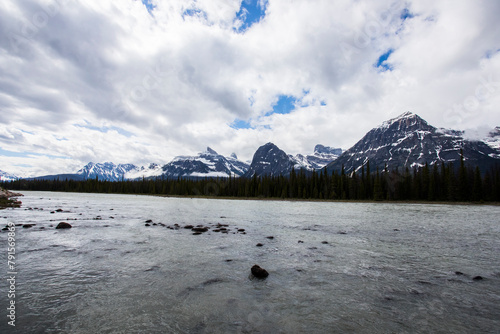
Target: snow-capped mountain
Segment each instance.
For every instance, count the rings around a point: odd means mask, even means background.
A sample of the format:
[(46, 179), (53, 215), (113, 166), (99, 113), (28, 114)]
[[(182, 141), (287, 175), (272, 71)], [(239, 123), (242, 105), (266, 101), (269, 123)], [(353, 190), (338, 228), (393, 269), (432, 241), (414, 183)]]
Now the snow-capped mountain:
[(153, 163), (146, 167), (145, 166), (137, 167), (133, 169), (130, 170), (123, 175), (125, 180), (126, 179), (135, 180), (145, 178), (152, 178), (160, 176), (163, 172), (162, 168), (160, 165)]
[(115, 165), (113, 162), (97, 163), (90, 162), (76, 173), (76, 174), (81, 176), (84, 179), (93, 179), (98, 178), (99, 180), (114, 181), (119, 181), (125, 178), (126, 173), (140, 169), (138, 167), (132, 164), (121, 164)]
[(295, 162), (295, 168), (298, 169), (303, 168), (309, 170), (316, 170), (321, 169), (338, 158), (342, 153), (342, 148), (335, 148), (327, 147), (319, 144), (315, 146), (313, 154), (305, 156), (301, 154), (298, 154), (292, 158)]
[(293, 168), (297, 171), (301, 169), (307, 171), (319, 170), (339, 157), (342, 152), (339, 148), (326, 147), (322, 145), (315, 145), (314, 154), (305, 156), (301, 154), (293, 156), (286, 153), (282, 150), (272, 143), (267, 143), (259, 148), (254, 155), (249, 170), (245, 176), (248, 177), (268, 175), (268, 176), (289, 175)]
[(496, 157), (500, 159), (500, 127), (497, 126), (495, 129), (493, 129), (483, 141), (489, 146), (496, 151), (497, 151)]
[(20, 178), (14, 175), (1, 170), (0, 171), (0, 181), (11, 181), (19, 179)]
[(229, 157), (225, 157), (207, 146), (207, 150), (195, 156), (179, 156), (175, 158), (169, 163), (162, 167), (162, 177), (168, 178), (187, 177), (216, 177), (241, 176), (246, 173), (249, 167), (247, 163), (240, 161), (234, 153)]
[(472, 141), (464, 139), (460, 131), (438, 129), (430, 125), (417, 115), (407, 112), (393, 119), (386, 121), (380, 126), (369, 131), (364, 137), (332, 163), (327, 166), (328, 172), (333, 170), (340, 171), (343, 165), (346, 172), (358, 170), (369, 161), (372, 172), (378, 167), (382, 171), (386, 164), (389, 170), (407, 167), (411, 168), (424, 166), (426, 163), (430, 165), (442, 162), (446, 163), (460, 161), (462, 149), (466, 164), (478, 166), (484, 169), (500, 161), (496, 150), (481, 141)]

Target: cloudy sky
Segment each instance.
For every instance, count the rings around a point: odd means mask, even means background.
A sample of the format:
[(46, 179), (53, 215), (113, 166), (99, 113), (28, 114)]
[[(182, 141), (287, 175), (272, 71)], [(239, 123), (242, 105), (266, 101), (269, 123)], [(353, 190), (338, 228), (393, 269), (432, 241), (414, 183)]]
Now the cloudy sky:
[(437, 127), (485, 131), (500, 123), (500, 2), (496, 0), (421, 0), (415, 1), (317, 0), (2, 0), (0, 4), (0, 169), (21, 176), (74, 172), (90, 161), (139, 164), (166, 163), (178, 155), (196, 154), (209, 146), (225, 156), (235, 152), (243, 160), (249, 160), (260, 145), (272, 141), (289, 154), (312, 153), (315, 143), (348, 149), (368, 131), (388, 119), (408, 111), (416, 113)]

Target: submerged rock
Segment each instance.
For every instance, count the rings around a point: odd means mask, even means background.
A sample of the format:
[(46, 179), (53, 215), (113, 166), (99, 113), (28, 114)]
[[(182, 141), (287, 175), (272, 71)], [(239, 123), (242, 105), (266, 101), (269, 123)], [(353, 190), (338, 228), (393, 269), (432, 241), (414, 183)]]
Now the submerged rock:
[(56, 229), (64, 229), (73, 228), (71, 227), (73, 226), (68, 223), (64, 222), (60, 222), (56, 227)]
[(201, 233), (209, 231), (208, 230), (208, 228), (206, 227), (196, 227), (192, 228), (192, 231), (195, 232), (201, 232)]
[(263, 279), (269, 276), (269, 273), (264, 269), (257, 265), (254, 265), (251, 269), (251, 274), (257, 278), (259, 278)]
[(472, 278), (474, 281), (480, 281), (484, 279), (482, 276), (476, 276)]

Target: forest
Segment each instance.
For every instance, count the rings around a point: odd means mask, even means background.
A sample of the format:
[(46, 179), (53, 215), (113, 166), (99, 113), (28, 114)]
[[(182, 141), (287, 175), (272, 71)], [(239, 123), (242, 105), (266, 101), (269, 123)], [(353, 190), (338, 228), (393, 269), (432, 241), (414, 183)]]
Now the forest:
[(321, 200), (360, 200), (385, 201), (491, 202), (500, 202), (500, 166), (482, 173), (478, 167), (473, 168), (466, 166), (462, 158), (458, 166), (443, 163), (430, 166), (426, 165), (420, 168), (388, 171), (388, 169), (371, 171), (369, 161), (359, 171), (347, 174), (343, 170), (329, 174), (324, 169), (318, 172), (307, 173), (301, 170), (292, 170), (289, 176), (269, 176), (246, 178), (239, 177), (187, 179), (189, 178), (126, 180), (115, 182), (90, 179), (84, 181), (66, 180), (19, 180), (3, 183), (4, 188), (14, 190), (53, 191), (74, 192), (142, 194), (197, 197), (254, 198)]

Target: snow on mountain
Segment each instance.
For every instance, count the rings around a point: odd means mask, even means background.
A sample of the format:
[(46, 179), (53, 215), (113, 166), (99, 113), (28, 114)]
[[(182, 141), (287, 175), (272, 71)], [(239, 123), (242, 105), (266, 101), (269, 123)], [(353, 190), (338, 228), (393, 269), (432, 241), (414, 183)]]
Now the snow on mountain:
[(378, 167), (382, 171), (387, 164), (388, 169), (421, 167), (427, 164), (432, 165), (436, 163), (445, 162), (445, 163), (459, 161), (461, 157), (461, 150), (463, 151), (466, 164), (477, 165), (484, 169), (498, 162), (496, 151), (481, 141), (471, 141), (463, 138), (463, 132), (450, 130), (438, 129), (430, 125), (417, 115), (407, 112), (399, 116), (384, 122), (379, 126), (368, 132), (364, 137), (332, 163), (327, 166), (329, 171), (333, 170), (340, 171), (343, 165), (346, 172), (357, 171), (369, 161), (372, 172)]
[(313, 154), (305, 156), (301, 154), (297, 154), (293, 159), (297, 162), (295, 166), (296, 169), (300, 168), (304, 168), (308, 170), (316, 170), (320, 169), (324, 167), (338, 158), (342, 153), (342, 149), (338, 148), (327, 147), (319, 144), (315, 146)]
[(487, 137), (482, 140), (489, 146), (497, 152), (493, 155), (497, 158), (500, 158), (500, 127), (497, 126), (497, 127), (490, 132)]
[(152, 178), (160, 176), (163, 172), (162, 168), (160, 165), (153, 163), (152, 162), (149, 166), (145, 167), (146, 166), (137, 167), (133, 169), (130, 170), (124, 174), (124, 178), (127, 179), (133, 180), (145, 178)]
[(293, 155), (287, 154), (272, 143), (267, 143), (259, 148), (254, 155), (250, 168), (245, 176), (249, 177), (266, 175), (270, 176), (285, 175), (289, 175), (292, 169), (309, 171), (318, 170), (324, 167), (339, 157), (343, 150), (336, 148), (326, 147), (322, 145), (316, 145), (313, 154), (305, 156), (301, 154)]
[(132, 164), (121, 164), (115, 165), (113, 162), (97, 163), (90, 162), (76, 173), (76, 174), (81, 176), (85, 179), (93, 179), (98, 178), (99, 180), (114, 181), (119, 181), (125, 179), (125, 175), (130, 172), (138, 169), (138, 167)]
[(0, 181), (11, 181), (19, 179), (20, 178), (14, 175), (1, 170), (0, 171)]
[(229, 157), (225, 157), (209, 147), (207, 147), (207, 150), (195, 156), (179, 156), (175, 158), (169, 163), (162, 167), (162, 177), (170, 178), (183, 177), (216, 177), (241, 176), (247, 172), (249, 166), (247, 163), (240, 161), (234, 153)]

